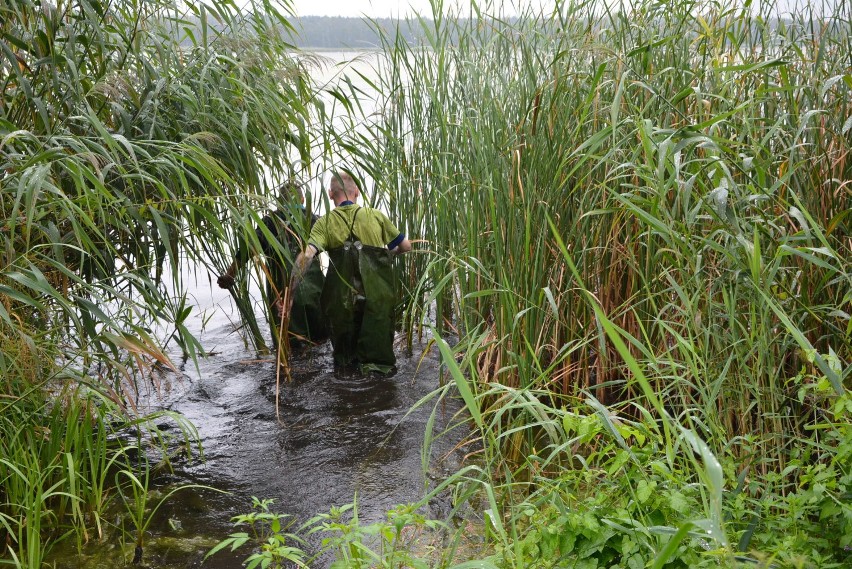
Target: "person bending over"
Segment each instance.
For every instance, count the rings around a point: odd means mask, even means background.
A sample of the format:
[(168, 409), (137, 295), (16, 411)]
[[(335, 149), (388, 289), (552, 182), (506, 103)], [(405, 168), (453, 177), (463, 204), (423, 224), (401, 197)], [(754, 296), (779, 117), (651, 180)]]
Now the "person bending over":
[[(265, 260), (264, 271), (266, 278), (266, 297), (271, 318), (270, 324), (274, 344), (278, 346), (282, 297), (290, 279), (293, 261), (303, 248), (301, 235), (314, 225), (318, 218), (304, 208), (304, 195), (300, 184), (286, 183), (279, 190), (281, 204), (275, 211), (263, 217), (262, 226), (256, 227), (256, 235)], [(320, 303), (325, 278), (318, 264), (308, 270), (298, 291), (291, 297), (292, 305), (288, 330), (292, 341), (297, 345), (307, 342), (319, 343), (329, 337)], [(234, 285), (236, 272), (249, 260), (248, 247), (243, 243), (239, 247), (235, 258), (225, 273), (218, 277), (217, 282), (220, 287), (227, 289)], [(297, 227), (303, 223), (304, 229)]]

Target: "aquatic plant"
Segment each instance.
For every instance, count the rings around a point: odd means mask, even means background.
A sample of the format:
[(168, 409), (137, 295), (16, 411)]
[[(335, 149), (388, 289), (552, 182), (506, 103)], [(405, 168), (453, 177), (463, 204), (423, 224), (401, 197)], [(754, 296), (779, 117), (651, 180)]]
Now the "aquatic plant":
[[(850, 123), (850, 7), (779, 14), (769, 4), (640, 1), (608, 10), (595, 3), (560, 3), (552, 10), (502, 18), (497, 5), (471, 3), (469, 18), (444, 17), (436, 5), (432, 20), (422, 20), (426, 46), (413, 46), (385, 33), (378, 119), (359, 155), (363, 167), (376, 181), (386, 206), (431, 253), (407, 259), (405, 280), (413, 297), (405, 323), (411, 336), (427, 322), (460, 340), (443, 361), (463, 360), (459, 386), (483, 441), (483, 456), (506, 518), (516, 520), (515, 495), (545, 487), (542, 502), (565, 491), (576, 497), (582, 486), (558, 482), (583, 465), (570, 457), (596, 450), (596, 439), (586, 440), (561, 463), (532, 476), (542, 448), (564, 448), (566, 435), (550, 429), (549, 409), (586, 409), (594, 400), (620, 421), (634, 421), (662, 437), (659, 450), (677, 488), (702, 488), (702, 519), (736, 516), (714, 541), (735, 564), (738, 550), (781, 552), (784, 547), (767, 537), (780, 526), (810, 534), (823, 524), (845, 529), (851, 512), (843, 503), (849, 486), (813, 489), (826, 510), (805, 508), (792, 520), (779, 513), (801, 506), (801, 494), (816, 474), (807, 464), (849, 480), (849, 414), (845, 410), (852, 367), (852, 276)], [(847, 562), (848, 544), (825, 540), (814, 551), (799, 543), (795, 552), (819, 566)], [(687, 520), (668, 510), (664, 515), (681, 544), (688, 543)], [(701, 457), (717, 457), (728, 492), (723, 493)], [(646, 549), (661, 557), (667, 537), (648, 535)], [(658, 461), (650, 458), (628, 474), (647, 478)], [(523, 542), (521, 534), (494, 533), (510, 547)], [(685, 462), (667, 460), (676, 449), (693, 448)], [(635, 530), (621, 525), (613, 535), (624, 537)], [(509, 563), (520, 567), (528, 559), (518, 553)], [(820, 419), (835, 408), (842, 409), (830, 422)]]
[[(80, 543), (102, 535), (104, 510), (114, 469), (127, 469), (123, 486), (143, 475), (127, 452), (134, 445), (157, 449), (156, 419), (134, 409), (141, 378), (156, 384), (161, 370), (175, 370), (174, 351), (192, 361), (204, 351), (186, 325), (193, 308), (185, 293), (186, 276), (200, 271), (219, 273), (230, 263), (239, 234), (254, 236), (258, 202), (267, 203), (270, 185), (293, 174), (291, 164), (307, 151), (306, 105), (313, 97), (302, 75), (304, 63), (287, 52), (285, 6), (269, 1), (253, 3), (247, 13), (228, 0), (178, 6), (171, 2), (79, 0), (51, 3), (38, 0), (11, 0), (0, 4), (0, 377), (4, 458), (0, 470), (0, 529), (13, 563), (37, 568), (53, 540), (74, 536)], [(263, 347), (243, 279), (236, 296), (254, 340)], [(149, 434), (127, 446), (120, 435), (133, 428)], [(179, 421), (187, 447), (195, 433)]]
[(295, 523), (287, 515), (269, 511), (274, 500), (252, 497), (253, 512), (236, 516), (232, 520), (235, 526), (248, 526), (249, 531), (234, 533), (211, 549), (206, 555), (206, 559), (224, 549), (236, 550), (248, 544), (259, 550), (245, 559), (244, 565), (249, 569), (260, 567), (282, 568), (286, 566), (309, 567), (306, 563), (309, 554), (290, 543), (303, 544), (305, 540), (287, 530)]
[[(40, 567), (51, 547), (60, 541), (70, 539), (79, 547), (89, 541), (106, 539), (111, 528), (106, 516), (114, 497), (113, 475), (118, 469), (129, 474), (140, 470), (135, 458), (140, 450), (167, 460), (176, 448), (174, 441), (167, 440), (158, 427), (168, 421), (176, 425), (181, 439), (187, 441), (197, 440), (197, 434), (187, 421), (171, 413), (159, 412), (122, 420), (121, 409), (95, 391), (80, 387), (50, 396), (38, 385), (31, 385), (28, 392), (15, 398), (7, 397), (0, 406), (0, 481), (2, 485), (0, 493), (0, 528), (6, 540), (9, 559), (15, 566)], [(132, 440), (126, 435), (134, 429), (137, 435)]]
[[(702, 338), (720, 322), (754, 321), (769, 339), (778, 316), (760, 294), (766, 294), (825, 353), (829, 345), (848, 361), (848, 319), (840, 308), (848, 303), (848, 134), (847, 15), (842, 10), (813, 30), (804, 13), (791, 23), (749, 9), (684, 2), (635, 4), (626, 12), (598, 14), (587, 4), (567, 6), (552, 14), (529, 14), (516, 21), (436, 19), (427, 50), (388, 41), (382, 118), (374, 132), (387, 148), (363, 151), (363, 160), (385, 184), (386, 203), (416, 237), (422, 237), (443, 258), (412, 257), (410, 283), (425, 277), (439, 308), (452, 307), (451, 324), (464, 333), (486, 323), (502, 349), (481, 363), (483, 376), (516, 385), (563, 355), (558, 351), (571, 341), (577, 353), (563, 360), (548, 378), (562, 392), (605, 384), (619, 369), (589, 338), (598, 330), (547, 229), (549, 216), (570, 249), (587, 285), (611, 315), (637, 337), (646, 333), (658, 352), (683, 337), (712, 355), (736, 347), (739, 366), (730, 373), (754, 375), (745, 385), (765, 383), (763, 365), (776, 370), (796, 369), (789, 343), (742, 337), (737, 326), (720, 327), (730, 336)], [(767, 360), (755, 369), (748, 354), (762, 341)], [(796, 73), (795, 99), (770, 85), (788, 85)], [(688, 368), (684, 383), (702, 371)]]
[(134, 549), (132, 564), (137, 565), (143, 561), (146, 534), (150, 525), (158, 511), (174, 494), (180, 491), (193, 488), (200, 489), (215, 490), (214, 488), (193, 484), (178, 485), (162, 493), (157, 500), (155, 505), (151, 505), (152, 492), (150, 475), (152, 470), (146, 462), (135, 468), (124, 468), (115, 473), (115, 485), (126, 513), (126, 519), (132, 527)]

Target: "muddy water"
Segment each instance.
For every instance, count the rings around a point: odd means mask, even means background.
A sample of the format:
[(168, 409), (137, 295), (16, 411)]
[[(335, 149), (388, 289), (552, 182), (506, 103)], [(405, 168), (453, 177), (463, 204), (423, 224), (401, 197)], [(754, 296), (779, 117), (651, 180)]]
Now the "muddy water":
[[(194, 291), (196, 332), (212, 355), (200, 361), (199, 368), (187, 362), (181, 375), (162, 376), (160, 386), (141, 395), (139, 404), (150, 409), (168, 409), (182, 414), (198, 428), (205, 460), (176, 459), (173, 472), (161, 471), (153, 482), (164, 492), (180, 484), (199, 484), (229, 492), (225, 494), (210, 490), (188, 489), (176, 493), (157, 513), (147, 534), (142, 565), (150, 567), (196, 567), (213, 544), (235, 530), (229, 518), (251, 511), (252, 496), (276, 501), (271, 509), (302, 521), (333, 507), (352, 503), (356, 495), (362, 524), (385, 520), (385, 512), (397, 504), (416, 502), (423, 497), (426, 487), (458, 467), (460, 450), (453, 451), (462, 433), (438, 439), (433, 445), (425, 473), (421, 454), (428, 420), (435, 406), (434, 402), (412, 411), (414, 404), (438, 387), (440, 375), (436, 354), (423, 352), (422, 346), (409, 355), (398, 348), (398, 372), (390, 378), (335, 371), (328, 344), (307, 349), (292, 359), (292, 383), (281, 379), (276, 417), (276, 361), (247, 349), (234, 327), (237, 317), (226, 293), (202, 283)], [(84, 548), (84, 556), (62, 554), (59, 567), (112, 567), (132, 557), (132, 538), (116, 532), (107, 542)], [(234, 554), (222, 553), (204, 561), (204, 568), (238, 567), (250, 552), (248, 548)], [(433, 500), (422, 513), (439, 520), (445, 516), (449, 508), (445, 499)], [(436, 432), (449, 421), (459, 405), (449, 401), (437, 411)], [(333, 559), (322, 558), (311, 567), (326, 567)]]

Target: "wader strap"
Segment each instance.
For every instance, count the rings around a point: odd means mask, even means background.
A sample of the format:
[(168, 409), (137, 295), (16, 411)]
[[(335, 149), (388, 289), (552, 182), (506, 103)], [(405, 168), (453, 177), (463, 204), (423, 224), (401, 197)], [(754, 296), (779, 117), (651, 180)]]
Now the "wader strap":
[[(349, 223), (349, 234), (347, 240), (354, 242), (356, 241), (360, 241), (358, 237), (354, 233), (354, 227), (358, 214), (362, 208), (358, 207), (355, 212), (352, 219), (351, 223)], [(341, 216), (345, 224), (346, 222), (345, 218), (341, 212), (340, 214), (339, 209), (335, 209), (334, 212)]]

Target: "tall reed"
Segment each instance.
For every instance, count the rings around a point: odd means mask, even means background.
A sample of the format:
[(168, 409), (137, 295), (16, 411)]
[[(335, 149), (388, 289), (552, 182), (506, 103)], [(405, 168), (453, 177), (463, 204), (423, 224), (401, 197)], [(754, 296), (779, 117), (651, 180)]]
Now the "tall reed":
[[(0, 5), (0, 378), (4, 447), (0, 492), (1, 531), (17, 564), (38, 567), (48, 544), (70, 532), (81, 541), (100, 536), (110, 468), (120, 464), (132, 471), (119, 440), (106, 443), (113, 431), (148, 421), (133, 408), (140, 378), (155, 380), (154, 366), (170, 367), (175, 348), (193, 360), (204, 352), (185, 324), (193, 308), (185, 290), (186, 274), (200, 271), (220, 274), (229, 265), (241, 235), (254, 235), (258, 204), (271, 201), (270, 185), (295, 175), (299, 158), (309, 159), (308, 107), (314, 100), (303, 61), (289, 53), (286, 4), (265, 0), (239, 6), (229, 0), (177, 6), (172, 2), (74, 0), (52, 4), (33, 0), (11, 0)], [(241, 279), (237, 298), (250, 328), (258, 329), (246, 294), (248, 279)], [(192, 429), (186, 425), (182, 432), (192, 441)], [(259, 332), (252, 336), (262, 346)]]
[[(438, 328), (457, 335), (476, 389), (493, 395), (479, 401), (512, 436), (500, 436), (501, 456), (517, 466), (553, 439), (530, 406), (503, 406), (491, 382), (519, 391), (543, 390), (553, 403), (593, 397), (623, 417), (685, 424), (723, 460), (729, 477), (756, 480), (749, 497), (795, 495), (810, 478), (802, 470), (805, 455), (848, 476), (848, 415), (841, 414), (823, 431), (818, 417), (847, 401), (852, 358), (852, 272), (850, 124), (850, 44), (852, 16), (847, 5), (836, 3), (829, 14), (803, 10), (783, 17), (766, 4), (638, 1), (609, 11), (596, 3), (559, 3), (552, 12), (527, 11), (516, 18), (494, 14), (494, 6), (471, 4), (470, 18), (442, 17), (436, 5), (432, 20), (422, 20), (424, 46), (412, 46), (389, 34), (384, 37), (381, 114), (372, 131), (383, 146), (363, 159), (386, 193), (386, 205), (433, 254), (412, 256), (406, 267), (409, 286), (424, 307), (435, 306)], [(427, 319), (414, 308), (408, 326), (414, 329)], [(604, 322), (627, 347), (623, 354)], [(849, 512), (841, 507), (833, 524)]]
[(494, 343), (479, 361), (481, 377), (517, 387), (543, 380), (557, 392), (573, 395), (586, 388), (608, 401), (631, 399), (638, 391), (622, 381), (622, 366), (554, 245), (546, 220), (552, 218), (587, 286), (613, 321), (642, 343), (634, 351), (655, 367), (657, 389), (675, 409), (701, 405), (719, 429), (733, 436), (749, 432), (780, 433), (797, 421), (783, 413), (789, 382), (800, 369), (827, 376), (839, 395), (849, 369), (833, 372), (827, 359), (850, 360), (849, 139), (848, 8), (840, 6), (817, 25), (806, 12), (784, 21), (767, 12), (713, 3), (641, 2), (622, 12), (602, 12), (590, 4), (562, 5), (551, 14), (526, 13), (517, 19), (424, 19), (425, 48), (413, 47), (386, 36), (385, 114), (374, 130), (386, 144), (374, 166), (376, 180), (387, 179), (388, 204), (413, 235), (424, 238), (443, 258), (414, 257), (408, 267), (413, 282), (431, 283), (440, 308), (453, 307), (452, 323), (465, 333), (487, 326)]

